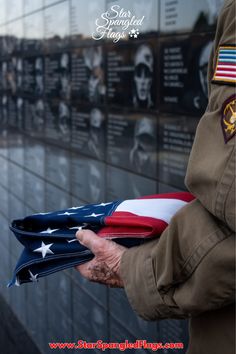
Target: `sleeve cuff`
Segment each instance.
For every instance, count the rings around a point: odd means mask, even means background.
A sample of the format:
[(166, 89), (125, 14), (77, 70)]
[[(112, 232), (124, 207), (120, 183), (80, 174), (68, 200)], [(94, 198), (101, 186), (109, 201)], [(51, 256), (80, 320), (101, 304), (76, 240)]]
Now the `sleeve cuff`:
[(158, 242), (158, 240), (152, 240), (141, 246), (134, 247), (127, 250), (124, 253), (121, 260), (120, 269), (121, 276), (124, 283), (124, 287), (129, 301), (134, 311), (141, 317), (146, 320), (154, 320), (169, 317), (171, 312), (161, 297), (156, 286), (151, 255), (151, 251), (154, 243)]

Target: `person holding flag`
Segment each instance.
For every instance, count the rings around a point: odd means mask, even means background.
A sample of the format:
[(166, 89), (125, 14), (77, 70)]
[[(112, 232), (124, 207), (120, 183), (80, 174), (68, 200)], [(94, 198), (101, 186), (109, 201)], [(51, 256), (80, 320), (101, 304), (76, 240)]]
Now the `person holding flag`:
[(235, 294), (235, 172), (236, 94), (235, 90), (236, 76), (236, 16), (235, 0), (226, 0), (219, 17), (214, 44), (208, 67), (208, 88), (209, 102), (205, 113), (199, 123), (189, 161), (185, 183), (188, 189), (197, 198), (178, 211), (172, 218), (168, 226), (159, 239), (155, 238), (143, 244), (128, 249), (110, 240), (100, 238), (92, 230), (80, 230), (75, 234), (81, 244), (90, 249), (95, 256), (92, 260), (76, 267), (81, 274), (88, 279), (114, 287), (124, 287), (132, 307), (138, 315), (147, 320), (156, 320), (168, 318), (190, 318), (190, 339), (187, 354), (233, 354), (235, 349), (235, 312), (234, 308)]

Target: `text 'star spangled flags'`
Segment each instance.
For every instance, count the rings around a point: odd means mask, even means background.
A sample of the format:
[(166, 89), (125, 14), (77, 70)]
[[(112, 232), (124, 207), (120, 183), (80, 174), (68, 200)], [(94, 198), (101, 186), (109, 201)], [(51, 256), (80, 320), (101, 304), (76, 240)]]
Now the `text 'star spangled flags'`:
[(131, 247), (142, 243), (149, 238), (159, 236), (167, 226), (172, 216), (181, 208), (195, 198), (189, 192), (181, 192), (179, 193), (173, 193), (148, 196), (144, 198), (106, 203), (86, 205), (53, 212), (36, 214), (28, 216), (23, 219), (14, 220), (10, 227), (19, 241), (25, 247), (16, 266), (13, 278), (8, 286), (17, 285), (28, 282), (35, 282), (39, 278), (61, 270), (67, 268), (87, 262), (93, 258), (91, 251), (79, 243), (74, 234), (81, 229), (89, 229), (94, 231), (101, 237), (109, 238), (127, 247)]

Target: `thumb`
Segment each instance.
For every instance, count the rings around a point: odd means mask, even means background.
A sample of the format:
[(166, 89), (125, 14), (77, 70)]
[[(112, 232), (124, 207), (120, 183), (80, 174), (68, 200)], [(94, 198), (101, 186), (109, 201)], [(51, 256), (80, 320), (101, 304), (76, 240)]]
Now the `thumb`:
[(103, 243), (103, 242), (107, 240), (102, 239), (96, 235), (97, 234), (90, 230), (81, 230), (76, 232), (76, 237), (82, 245), (83, 245), (88, 248), (95, 254), (100, 250), (101, 250)]

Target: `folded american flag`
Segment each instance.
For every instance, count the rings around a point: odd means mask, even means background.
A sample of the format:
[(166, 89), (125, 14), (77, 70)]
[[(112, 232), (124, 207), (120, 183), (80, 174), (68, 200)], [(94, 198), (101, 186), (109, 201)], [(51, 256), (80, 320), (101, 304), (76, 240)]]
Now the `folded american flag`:
[(187, 192), (173, 193), (147, 196), (139, 199), (126, 200), (122, 201), (120, 200), (107, 203), (95, 204), (86, 205), (53, 212), (33, 214), (22, 219), (12, 221), (10, 228), (24, 247), (24, 249), (16, 266), (13, 277), (8, 286), (16, 285), (18, 286), (23, 283), (38, 281), (39, 278), (50, 274), (91, 260), (94, 256), (90, 250), (79, 243), (75, 236), (76, 231), (83, 229), (90, 229), (96, 233), (101, 237), (112, 239), (116, 242), (127, 247), (139, 245), (149, 238), (160, 236), (168, 224), (172, 216), (181, 208), (189, 202), (193, 200), (194, 196)]

